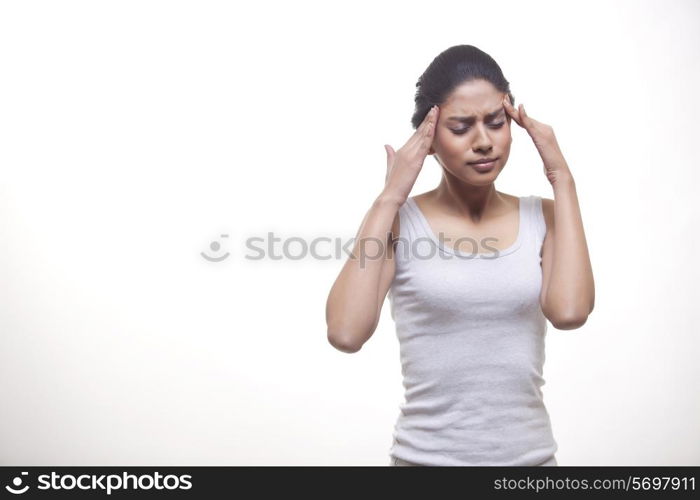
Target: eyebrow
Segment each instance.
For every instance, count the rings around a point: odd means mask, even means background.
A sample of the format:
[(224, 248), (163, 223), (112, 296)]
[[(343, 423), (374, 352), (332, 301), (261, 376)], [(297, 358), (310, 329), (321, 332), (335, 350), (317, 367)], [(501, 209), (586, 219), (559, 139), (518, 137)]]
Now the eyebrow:
[[(472, 115), (467, 117), (461, 116), (452, 116), (447, 119), (466, 123), (471, 124), (476, 120), (476, 116)], [(501, 107), (500, 108), (492, 112), (485, 115), (485, 121), (490, 121), (498, 116), (500, 113), (505, 111), (505, 108)]]

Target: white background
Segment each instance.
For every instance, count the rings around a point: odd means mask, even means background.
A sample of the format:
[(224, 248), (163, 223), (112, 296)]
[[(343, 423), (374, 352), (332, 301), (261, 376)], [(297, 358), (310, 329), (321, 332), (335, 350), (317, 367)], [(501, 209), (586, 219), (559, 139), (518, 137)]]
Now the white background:
[[(378, 330), (359, 352), (345, 355), (326, 341), (325, 300), (345, 258), (249, 261), (248, 237), (352, 238), (385, 179), (385, 142), (397, 149), (410, 137), (415, 81), (435, 56), (452, 45), (472, 44), (489, 53), (501, 66), (515, 97), (532, 117), (552, 126), (575, 178), (596, 282), (596, 309), (582, 328), (571, 331), (548, 330), (544, 396), (551, 415), (559, 465), (700, 465), (700, 350), (698, 294), (698, 154), (700, 3), (696, 1), (460, 2), (213, 2), (207, 1), (5, 2), (0, 9), (0, 465), (386, 465), (399, 405), (403, 399), (397, 340), (387, 301)], [(515, 125), (511, 158), (495, 185), (506, 194), (553, 197), (537, 152), (528, 135)], [(439, 165), (429, 157), (412, 193), (428, 191), (439, 183)], [(217, 264), (200, 257), (216, 239), (231, 256)]]

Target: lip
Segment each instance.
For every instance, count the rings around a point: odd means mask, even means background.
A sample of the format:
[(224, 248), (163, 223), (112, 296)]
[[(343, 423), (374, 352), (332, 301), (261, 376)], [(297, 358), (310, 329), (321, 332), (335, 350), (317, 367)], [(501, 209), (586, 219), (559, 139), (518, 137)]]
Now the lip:
[(469, 162), (468, 164), (476, 170), (480, 172), (486, 172), (490, 170), (494, 167), (496, 162), (499, 158), (495, 158), (490, 161), (486, 162), (482, 161), (476, 162)]

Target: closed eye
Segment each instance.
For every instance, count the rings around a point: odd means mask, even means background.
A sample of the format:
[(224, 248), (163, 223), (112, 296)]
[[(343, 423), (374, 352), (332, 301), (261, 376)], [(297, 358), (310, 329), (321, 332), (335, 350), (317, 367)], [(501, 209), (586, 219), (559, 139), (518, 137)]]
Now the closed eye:
[[(470, 129), (470, 127), (466, 127), (466, 128), (456, 130), (452, 130), (454, 134), (461, 135), (465, 133)], [(489, 126), (493, 129), (498, 129), (502, 127), (503, 126), (505, 122), (502, 122), (495, 124)]]

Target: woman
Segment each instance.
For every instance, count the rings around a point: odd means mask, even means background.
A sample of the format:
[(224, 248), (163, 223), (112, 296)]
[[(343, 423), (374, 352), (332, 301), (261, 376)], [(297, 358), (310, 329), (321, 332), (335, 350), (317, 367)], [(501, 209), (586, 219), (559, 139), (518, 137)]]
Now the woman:
[[(374, 333), (387, 292), (399, 339), (405, 397), (395, 428), (390, 464), (440, 466), (483, 465), (520, 466), (555, 465), (557, 447), (541, 392), (547, 320), (557, 329), (575, 329), (584, 324), (594, 305), (594, 283), (573, 176), (558, 146), (552, 128), (530, 117), (521, 104), (517, 109), (500, 67), (488, 54), (470, 45), (453, 46), (436, 57), (418, 80), (412, 124), (416, 131), (398, 152), (387, 146), (386, 184), (361, 223), (353, 252), (330, 290), (326, 310), (329, 343), (343, 352), (356, 352)], [(512, 121), (527, 131), (544, 162), (544, 172), (553, 190), (553, 199), (512, 195), (497, 191), (494, 183), (510, 155)], [(442, 168), (442, 179), (435, 190), (408, 197), (428, 153), (433, 156)]]

